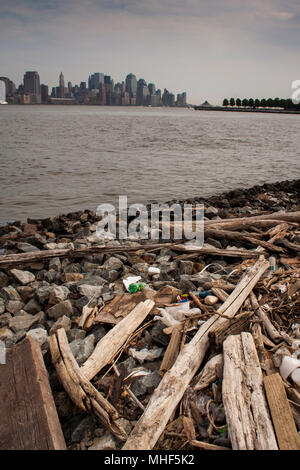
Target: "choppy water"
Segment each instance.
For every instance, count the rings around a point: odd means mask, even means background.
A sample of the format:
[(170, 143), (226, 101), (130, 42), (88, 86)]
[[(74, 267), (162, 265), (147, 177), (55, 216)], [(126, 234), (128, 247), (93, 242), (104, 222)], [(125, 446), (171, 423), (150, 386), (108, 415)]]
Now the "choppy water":
[(116, 202), (119, 195), (127, 195), (129, 202), (163, 201), (200, 196), (209, 196), (223, 191), (241, 187), (246, 188), (260, 183), (300, 178), (300, 115), (285, 115), (209, 112), (184, 109), (126, 108), (78, 106), (0, 106), (0, 221), (25, 219), (29, 217), (47, 217), (86, 208), (95, 209), (102, 202)]

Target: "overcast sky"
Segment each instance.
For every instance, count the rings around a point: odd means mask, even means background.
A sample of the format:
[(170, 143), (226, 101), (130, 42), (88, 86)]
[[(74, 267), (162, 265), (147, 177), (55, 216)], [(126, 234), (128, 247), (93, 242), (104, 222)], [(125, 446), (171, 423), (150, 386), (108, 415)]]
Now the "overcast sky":
[(286, 97), (291, 97), (291, 82), (300, 78), (300, 0), (81, 0), (0, 0), (0, 54), (1, 62), (0, 75), (7, 76), (19, 85), (26, 70), (38, 70), (42, 83), (48, 84), (50, 88), (58, 84), (59, 73), (63, 71), (66, 82), (71, 81), (73, 85), (88, 80), (89, 73), (100, 72), (111, 75), (115, 82), (124, 80), (126, 75), (131, 72), (162, 89), (166, 88), (174, 93), (186, 91), (189, 103), (198, 104), (206, 99), (214, 104), (220, 103), (224, 97)]

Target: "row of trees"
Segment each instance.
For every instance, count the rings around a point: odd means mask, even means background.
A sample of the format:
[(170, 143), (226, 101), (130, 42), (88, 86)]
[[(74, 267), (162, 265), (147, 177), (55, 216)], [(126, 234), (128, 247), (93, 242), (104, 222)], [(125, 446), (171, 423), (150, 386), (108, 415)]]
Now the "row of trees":
[(223, 106), (227, 106), (248, 107), (256, 108), (260, 107), (267, 108), (276, 108), (291, 109), (295, 109), (300, 110), (300, 103), (295, 105), (291, 99), (282, 99), (278, 98), (258, 99), (249, 98), (251, 99), (244, 98), (242, 101), (240, 98), (234, 99), (233, 97), (229, 100), (225, 98), (223, 101)]

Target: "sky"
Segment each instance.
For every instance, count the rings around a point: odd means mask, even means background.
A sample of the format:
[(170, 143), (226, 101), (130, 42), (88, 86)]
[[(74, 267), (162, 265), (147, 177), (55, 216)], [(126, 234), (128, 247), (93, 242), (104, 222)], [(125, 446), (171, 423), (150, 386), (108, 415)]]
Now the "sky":
[(59, 72), (63, 72), (66, 82), (71, 81), (73, 85), (87, 80), (90, 73), (99, 72), (111, 75), (115, 82), (123, 81), (128, 73), (134, 73), (137, 77), (156, 84), (156, 88), (166, 89), (176, 94), (186, 91), (188, 103), (201, 104), (205, 99), (214, 104), (221, 104), (224, 98), (266, 98), (271, 97), (290, 98), (292, 93), (291, 85), (294, 80), (300, 80), (300, 0), (88, 0), (1, 0), (0, 17), (0, 76), (7, 76), (19, 86), (26, 70), (38, 70), (41, 82), (51, 87), (58, 85)]

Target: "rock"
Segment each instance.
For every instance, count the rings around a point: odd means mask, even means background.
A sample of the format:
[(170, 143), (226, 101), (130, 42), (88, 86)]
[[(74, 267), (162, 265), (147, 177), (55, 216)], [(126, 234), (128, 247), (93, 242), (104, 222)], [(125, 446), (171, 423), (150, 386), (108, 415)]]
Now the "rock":
[(151, 373), (141, 377), (132, 385), (132, 391), (137, 397), (143, 395), (147, 393), (152, 393), (155, 388), (159, 385), (161, 378), (158, 373), (159, 372), (155, 371)]
[(69, 273), (65, 273), (65, 282), (77, 282), (83, 279), (84, 278), (83, 274), (79, 273), (75, 273), (71, 272)]
[(52, 290), (52, 286), (50, 286), (47, 282), (47, 285), (44, 285), (38, 288), (35, 293), (38, 300), (39, 303), (40, 301), (40, 304), (46, 304), (50, 296)]
[(123, 418), (122, 417), (119, 421), (120, 424), (127, 434), (128, 436), (133, 426), (132, 425), (129, 421)]
[(74, 406), (72, 402), (68, 396), (66, 392), (62, 391), (55, 394), (54, 397), (55, 403), (59, 417), (62, 418), (67, 418), (71, 416), (72, 416), (74, 410)]
[(219, 211), (218, 209), (212, 206), (205, 206), (204, 213), (205, 216), (214, 215), (218, 215)]
[(16, 269), (13, 269), (9, 271), (15, 279), (21, 284), (24, 286), (30, 283), (35, 281), (35, 275), (28, 271), (24, 271)]
[(10, 319), (9, 322), (9, 328), (13, 330), (14, 332), (18, 332), (22, 330), (29, 331), (30, 327), (39, 322), (44, 320), (44, 312), (41, 311), (35, 315), (31, 315), (25, 312), (21, 315), (16, 316)]
[(41, 311), (41, 307), (33, 297), (32, 299), (30, 299), (28, 303), (24, 306), (24, 310), (28, 313), (33, 314), (37, 313)]
[(17, 248), (22, 252), (26, 253), (29, 252), (40, 251), (37, 247), (32, 245), (28, 243), (22, 242), (21, 242), (17, 244)]
[(103, 278), (107, 280), (108, 282), (112, 282), (116, 281), (119, 277), (120, 276), (120, 272), (115, 270), (108, 270), (103, 273)]
[(81, 284), (83, 285), (78, 286), (78, 290), (81, 296), (93, 297), (97, 298), (101, 295), (103, 287), (101, 286), (96, 286), (85, 284)]
[(35, 290), (32, 286), (18, 286), (17, 289), (18, 293), (19, 293), (23, 301), (27, 302), (34, 296)]
[(33, 329), (27, 332), (26, 336), (30, 336), (34, 338), (38, 343), (40, 346), (41, 347), (47, 343), (48, 345), (49, 338), (48, 334), (46, 330), (42, 328), (35, 328), (37, 329)]
[(87, 449), (89, 450), (94, 450), (98, 451), (109, 450), (116, 450), (116, 443), (111, 433), (107, 432), (103, 437), (97, 438), (94, 439), (94, 444)]
[(20, 312), (21, 308), (22, 310), (24, 306), (24, 303), (20, 301), (9, 301), (6, 306), (6, 310), (14, 315), (15, 315)]
[(81, 339), (77, 339), (70, 343), (70, 347), (73, 354), (75, 358), (79, 365), (83, 364), (88, 358), (92, 353), (94, 349), (94, 341), (95, 339), (93, 333), (88, 336), (83, 340)]
[(7, 286), (9, 283), (8, 277), (4, 272), (0, 271), (0, 288)]
[(188, 279), (186, 275), (181, 275), (180, 277), (180, 281), (178, 285), (178, 287), (182, 292), (187, 294), (190, 291), (194, 291), (196, 290), (196, 286)]
[(104, 327), (101, 325), (97, 325), (93, 327), (92, 331), (91, 331), (94, 336), (96, 345), (106, 334), (106, 331)]
[(204, 303), (207, 305), (212, 305), (216, 304), (219, 300), (218, 297), (210, 295), (209, 294), (206, 298), (205, 296)]
[(5, 339), (11, 338), (15, 335), (14, 334), (8, 327), (4, 327), (0, 328), (0, 338)]
[(161, 321), (156, 321), (150, 333), (152, 337), (153, 341), (160, 345), (164, 346), (168, 345), (170, 340), (170, 336), (165, 334), (163, 331), (166, 327)]
[(184, 261), (180, 260), (179, 262), (179, 266), (180, 274), (183, 274), (192, 275), (193, 269), (193, 262), (191, 261)]
[(56, 257), (51, 259), (50, 258), (49, 265), (49, 270), (52, 269), (58, 272), (60, 272), (62, 268), (62, 267), (61, 263), (60, 258)]
[(73, 307), (70, 301), (71, 300), (65, 300), (55, 305), (47, 310), (47, 314), (49, 318), (57, 320), (59, 318), (64, 315), (68, 316), (66, 317), (71, 317), (73, 313)]
[(67, 334), (68, 342), (70, 343), (75, 340), (78, 339), (84, 339), (86, 335), (86, 331), (82, 330), (78, 328), (73, 328), (69, 330), (68, 329)]
[(69, 289), (67, 287), (63, 286), (56, 286), (56, 285), (52, 287), (51, 290), (48, 302), (49, 302), (49, 305), (54, 305), (67, 299), (67, 298), (70, 293)]
[(64, 331), (68, 331), (71, 329), (71, 325), (72, 323), (69, 317), (68, 317), (64, 315), (56, 321), (53, 325), (50, 330), (50, 335), (54, 334), (58, 329), (63, 328), (66, 330)]
[(123, 264), (121, 260), (113, 256), (112, 256), (108, 258), (103, 265), (103, 268), (105, 268), (105, 270), (113, 270), (118, 271), (122, 270), (123, 266)]
[(0, 316), (3, 312), (4, 314), (5, 308), (5, 303), (3, 299), (1, 297), (0, 299)]
[(13, 316), (9, 313), (5, 313), (0, 315), (0, 327), (2, 327), (8, 325), (9, 321), (12, 317)]
[(6, 303), (10, 300), (16, 300), (21, 301), (21, 298), (18, 292), (12, 287), (14, 286), (6, 286), (8, 287), (3, 287), (0, 291), (0, 297), (3, 298)]
[(96, 428), (95, 420), (93, 416), (92, 415), (88, 415), (83, 418), (77, 425), (73, 431), (71, 435), (71, 441), (72, 443), (76, 442), (80, 442), (84, 437), (89, 432), (93, 429)]

